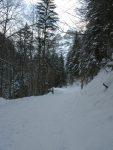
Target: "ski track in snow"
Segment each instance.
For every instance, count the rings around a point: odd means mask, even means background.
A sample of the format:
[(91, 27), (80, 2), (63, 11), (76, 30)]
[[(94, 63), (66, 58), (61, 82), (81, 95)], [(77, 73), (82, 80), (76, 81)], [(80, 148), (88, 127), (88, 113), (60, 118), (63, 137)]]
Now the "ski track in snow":
[(55, 94), (48, 94), (44, 96), (32, 97), (24, 98), (16, 100), (6, 101), (2, 99), (0, 101), (0, 150), (113, 150), (113, 93), (112, 95), (113, 83), (108, 91), (104, 91), (104, 87), (102, 87), (101, 82), (107, 78), (104, 73), (102, 73), (93, 80), (82, 92), (79, 87), (70, 87), (61, 89), (56, 87)]

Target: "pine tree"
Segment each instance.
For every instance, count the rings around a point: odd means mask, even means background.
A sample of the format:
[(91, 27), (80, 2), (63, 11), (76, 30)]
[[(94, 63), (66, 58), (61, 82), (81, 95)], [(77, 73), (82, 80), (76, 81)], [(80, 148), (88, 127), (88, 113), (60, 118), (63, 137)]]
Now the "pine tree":
[(39, 32), (37, 33), (41, 35), (37, 37), (42, 39), (40, 45), (41, 43), (41, 50), (40, 48), (41, 52), (40, 51), (41, 55), (41, 58), (38, 59), (40, 59), (42, 64), (40, 69), (41, 75), (41, 83), (40, 83), (42, 86), (42, 90), (41, 88), (42, 94), (43, 94), (47, 92), (46, 86), (47, 80), (47, 67), (48, 65), (46, 63), (46, 54), (48, 53), (48, 49), (47, 44), (49, 40), (50, 37), (54, 35), (53, 33), (57, 28), (56, 24), (57, 24), (58, 19), (57, 14), (54, 10), (56, 7), (53, 1), (54, 0), (41, 0), (41, 2), (36, 5), (36, 11), (38, 19), (37, 22), (37, 27)]
[(2, 45), (4, 40), (5, 40), (4, 50), (4, 54), (3, 52), (2, 57), (0, 54), (0, 96), (4, 97), (5, 98), (9, 98), (7, 97), (11, 98), (11, 86), (13, 78), (14, 63), (16, 60), (15, 56), (16, 52), (13, 41), (8, 39), (9, 38), (4, 37), (4, 36), (1, 32), (0, 35), (0, 45), (3, 49)]
[[(17, 39), (16, 44), (18, 52), (16, 63), (17, 67), (17, 70), (14, 82), (15, 86), (15, 96), (18, 97), (27, 96), (28, 94), (31, 95), (34, 93), (31, 91), (32, 81), (32, 71), (31, 73), (32, 67), (31, 65), (32, 63), (33, 48), (32, 39), (33, 41), (32, 37), (32, 33), (27, 23), (26, 23), (24, 27), (25, 28), (23, 28), (19, 31), (18, 32), (16, 38)], [(18, 83), (18, 87), (17, 87), (15, 83)]]
[(59, 62), (60, 74), (60, 87), (61, 87), (65, 85), (66, 85), (66, 74), (64, 62), (64, 58), (62, 53), (61, 53), (59, 58)]
[(78, 32), (76, 32), (74, 37), (73, 40), (73, 44), (69, 51), (67, 55), (66, 66), (66, 68), (68, 75), (71, 79), (69, 79), (70, 81), (68, 82), (72, 83), (73, 82), (73, 78), (79, 78), (80, 76), (79, 71), (80, 73), (80, 59), (81, 61), (80, 55), (81, 51), (82, 39), (82, 35), (83, 37), (82, 33)]
[(88, 5), (87, 7), (88, 11), (86, 15), (86, 20), (88, 21), (86, 33), (84, 47), (84, 49), (87, 49), (87, 53), (89, 53), (95, 56), (95, 59), (100, 62), (104, 58), (106, 59), (110, 57), (109, 52), (109, 48), (112, 47), (112, 42), (113, 24), (113, 14), (112, 16), (113, 8), (113, 1), (111, 0), (106, 1), (100, 0), (87, 0), (85, 1), (89, 4)]
[[(113, 8), (113, 1), (111, 0), (106, 1), (102, 0), (85, 0), (86, 4), (87, 3), (86, 19), (87, 24), (85, 33), (84, 34), (81, 52), (80, 55), (81, 59), (80, 64), (80, 73), (82, 77), (82, 80), (86, 80), (90, 81), (97, 73), (103, 64), (103, 60), (106, 60), (106, 64), (108, 60), (111, 59), (111, 55), (112, 51), (111, 52), (113, 45), (112, 39), (113, 27), (113, 14), (112, 16)], [(104, 62), (105, 64), (105, 61)]]

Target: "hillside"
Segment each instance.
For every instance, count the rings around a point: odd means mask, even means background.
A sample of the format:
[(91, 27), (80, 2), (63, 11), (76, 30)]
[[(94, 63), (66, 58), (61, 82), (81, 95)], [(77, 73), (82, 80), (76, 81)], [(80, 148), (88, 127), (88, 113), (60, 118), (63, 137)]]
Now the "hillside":
[[(55, 94), (50, 93), (44, 96), (33, 97), (29, 97), (15, 100), (7, 101), (1, 98), (0, 101), (0, 150), (113, 150), (113, 82), (112, 75), (113, 77), (113, 72), (109, 72), (101, 71), (94, 79), (91, 83), (89, 83), (82, 91), (79, 86), (75, 85), (71, 87), (63, 88), (55, 88)], [(103, 86), (103, 82), (107, 82), (109, 84), (109, 88), (107, 89)]]

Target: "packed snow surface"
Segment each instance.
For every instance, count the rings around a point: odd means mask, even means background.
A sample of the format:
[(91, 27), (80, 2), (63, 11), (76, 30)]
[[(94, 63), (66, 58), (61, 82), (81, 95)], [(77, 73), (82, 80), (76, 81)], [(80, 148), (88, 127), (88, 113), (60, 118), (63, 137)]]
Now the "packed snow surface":
[[(113, 76), (113, 72), (108, 73), (101, 71), (97, 77), (82, 90), (81, 90), (79, 86), (75, 86), (64, 88), (55, 88), (55, 94), (50, 93), (44, 96), (32, 97), (24, 98), (16, 100), (7, 101), (1, 98), (0, 101), (0, 150), (113, 150), (113, 81), (111, 78)], [(111, 80), (108, 90), (101, 83), (108, 81), (109, 77)]]

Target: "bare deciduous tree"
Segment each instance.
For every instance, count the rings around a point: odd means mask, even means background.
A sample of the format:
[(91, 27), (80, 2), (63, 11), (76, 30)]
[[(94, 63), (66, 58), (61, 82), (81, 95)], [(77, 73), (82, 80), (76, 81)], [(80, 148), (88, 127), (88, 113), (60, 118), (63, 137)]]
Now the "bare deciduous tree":
[(23, 7), (22, 6), (22, 2), (18, 0), (1, 0), (0, 3), (0, 29), (1, 31), (4, 35), (5, 37), (7, 33), (11, 33), (10, 32), (14, 27), (15, 25), (17, 28), (17, 23), (19, 23), (21, 17), (20, 16), (22, 15), (22, 11)]

